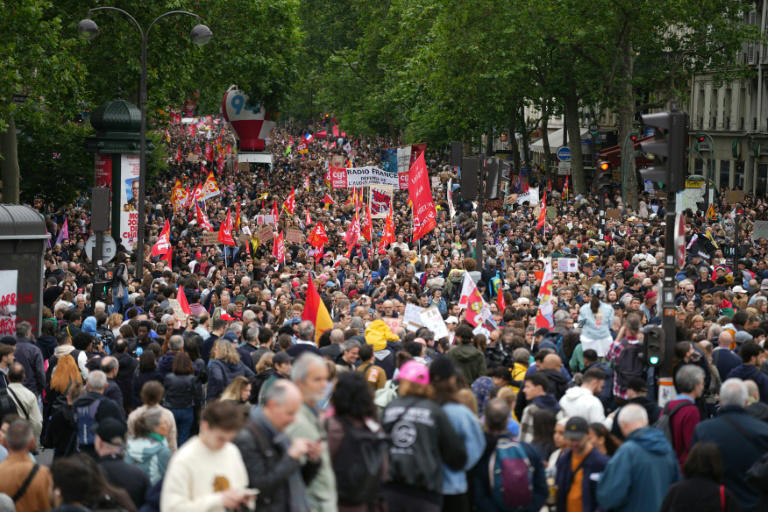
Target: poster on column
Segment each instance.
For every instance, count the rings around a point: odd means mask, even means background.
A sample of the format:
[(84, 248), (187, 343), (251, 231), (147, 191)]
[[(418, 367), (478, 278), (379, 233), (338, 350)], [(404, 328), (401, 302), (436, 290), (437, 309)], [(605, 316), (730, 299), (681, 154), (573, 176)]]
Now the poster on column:
[(18, 283), (18, 270), (2, 270), (0, 273), (0, 336), (8, 335), (11, 336), (16, 336), (17, 303)]
[(112, 189), (112, 154), (104, 154), (98, 153), (94, 155), (95, 179), (94, 183), (96, 187), (104, 187)]
[(127, 250), (132, 252), (136, 243), (138, 231), (138, 206), (140, 161), (138, 155), (123, 154), (121, 157), (120, 188), (121, 205), (120, 212), (120, 242)]

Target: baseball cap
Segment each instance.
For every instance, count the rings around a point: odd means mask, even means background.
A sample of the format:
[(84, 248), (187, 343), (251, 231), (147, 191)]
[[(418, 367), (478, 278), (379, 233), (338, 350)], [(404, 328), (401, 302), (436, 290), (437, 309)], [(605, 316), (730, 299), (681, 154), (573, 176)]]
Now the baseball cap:
[(116, 438), (124, 439), (127, 431), (126, 425), (121, 421), (117, 419), (108, 417), (99, 422), (95, 427), (94, 431), (102, 440), (109, 443)]
[(273, 357), (273, 364), (281, 364), (290, 363), (294, 360), (290, 355), (283, 351), (276, 353)]
[(587, 421), (583, 418), (578, 416), (569, 418), (565, 426), (564, 437), (569, 440), (579, 440), (588, 434), (588, 429), (589, 427)]
[(452, 315), (446, 318), (445, 321), (446, 324), (458, 324), (458, 318)]
[(741, 293), (743, 294), (748, 292), (741, 286), (737, 286), (739, 285), (735, 286), (732, 288), (733, 293)]
[(400, 368), (398, 375), (398, 380), (405, 380), (417, 384), (426, 386), (430, 384), (429, 371), (427, 366), (420, 362), (411, 360), (404, 363)]

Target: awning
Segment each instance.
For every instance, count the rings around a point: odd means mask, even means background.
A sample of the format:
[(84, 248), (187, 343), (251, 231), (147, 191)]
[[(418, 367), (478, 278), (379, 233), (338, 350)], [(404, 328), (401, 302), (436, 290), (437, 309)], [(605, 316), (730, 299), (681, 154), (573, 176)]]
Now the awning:
[[(559, 148), (563, 146), (564, 130), (562, 128), (548, 134), (548, 138), (550, 147), (550, 152), (554, 154)], [(532, 143), (530, 146), (531, 151), (539, 153), (544, 153), (544, 143), (542, 138)], [(585, 136), (589, 134), (589, 130), (583, 127), (580, 132), (581, 140), (585, 140)]]

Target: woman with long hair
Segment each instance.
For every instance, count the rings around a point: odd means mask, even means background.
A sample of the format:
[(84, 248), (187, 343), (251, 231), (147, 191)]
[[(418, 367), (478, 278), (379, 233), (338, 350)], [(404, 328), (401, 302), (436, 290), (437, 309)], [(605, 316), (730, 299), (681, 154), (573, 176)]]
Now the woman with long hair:
[(133, 384), (133, 407), (140, 407), (143, 403), (141, 397), (141, 390), (145, 383), (153, 380), (162, 384), (163, 380), (162, 374), (158, 371), (157, 364), (157, 357), (154, 351), (148, 349), (143, 351), (139, 358), (138, 374), (134, 377)]
[(669, 489), (659, 512), (672, 512), (693, 510), (734, 512), (739, 509), (737, 502), (730, 491), (721, 484), (723, 475), (723, 463), (720, 449), (717, 444), (699, 441), (693, 446), (687, 456), (682, 468), (685, 479), (673, 484)]
[(390, 402), (382, 413), (382, 427), (393, 438), (389, 450), (390, 466), (384, 492), (389, 512), (409, 512), (415, 510), (434, 512), (441, 510), (443, 503), (443, 464), (453, 471), (462, 471), (468, 458), (463, 443), (443, 409), (432, 398), (434, 390), (430, 384), (429, 370), (425, 364), (410, 359), (401, 366), (398, 373), (399, 396)]
[(254, 373), (241, 362), (239, 354), (234, 344), (228, 340), (223, 338), (216, 341), (214, 345), (208, 367), (209, 377), (207, 392), (207, 401), (211, 401), (218, 398), (227, 386), (238, 376), (245, 376), (250, 382), (255, 377)]
[(251, 394), (251, 390), (252, 386), (250, 381), (244, 376), (236, 376), (230, 383), (220, 396), (220, 400), (229, 400), (241, 405), (248, 403), (248, 400)]
[(122, 510), (130, 512), (135, 512), (136, 508), (127, 492), (108, 483), (101, 469), (92, 457), (82, 454), (77, 454), (70, 457), (57, 459), (53, 463), (51, 470), (53, 481), (53, 502), (56, 507), (68, 510), (89, 510), (98, 511), (109, 510), (113, 511)]

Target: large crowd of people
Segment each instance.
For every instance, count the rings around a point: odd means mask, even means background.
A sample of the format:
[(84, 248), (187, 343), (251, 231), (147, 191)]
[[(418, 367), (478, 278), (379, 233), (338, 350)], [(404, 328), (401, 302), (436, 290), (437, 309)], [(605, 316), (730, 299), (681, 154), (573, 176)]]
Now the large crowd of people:
[[(373, 219), (371, 236), (349, 244), (349, 226), (365, 215), (368, 198), (329, 186), (325, 178), (331, 158), (350, 166), (381, 165), (394, 141), (337, 136), (315, 137), (290, 124), (272, 132), (273, 166), (238, 166), (223, 146), (237, 144), (227, 124), (210, 119), (198, 130), (173, 121), (166, 130), (169, 167), (147, 182), (147, 241), (142, 275), (136, 275), (136, 256), (120, 246), (106, 294), (93, 288), (94, 276), (82, 248), (91, 231), (85, 200), (65, 206), (40, 205), (55, 244), (46, 252), (43, 318), (39, 336), (26, 321), (0, 342), (0, 510), (159, 510), (163, 512), (243, 510), (276, 511), (597, 511), (768, 510), (768, 240), (755, 236), (755, 222), (768, 219), (767, 202), (751, 196), (731, 205), (718, 193), (711, 215), (686, 211), (686, 261), (675, 278), (677, 338), (672, 372), (675, 392), (663, 407), (658, 406), (659, 372), (643, 355), (645, 327), (661, 323), (665, 202), (644, 191), (634, 212), (616, 196), (607, 198), (613, 215), (601, 216), (601, 200), (591, 193), (575, 197), (535, 172), (509, 179), (507, 199), (482, 210), (459, 195), (460, 178), (444, 152), (427, 149), (426, 157), (437, 214), (436, 228), (415, 242), (408, 191), (396, 191), (390, 210), (396, 240), (380, 244), (387, 220)], [(170, 194), (177, 180), (191, 190), (213, 171), (221, 193), (200, 204), (216, 231), (237, 211), (233, 247), (210, 242), (193, 207), (174, 208)], [(459, 300), (468, 277), (491, 310), (489, 319), (475, 326)], [(517, 203), (514, 193), (534, 186), (546, 191), (546, 220), (540, 229), (539, 204)], [(277, 212), (273, 233), (303, 233), (286, 241), (282, 259), (260, 225)], [(333, 325), (322, 329), (304, 309), (316, 289)], [(549, 327), (542, 327), (540, 291), (546, 267), (552, 267)], [(150, 255), (167, 220), (170, 227), (170, 257)], [(438, 309), (438, 323), (413, 323), (413, 307)], [(328, 240), (321, 248), (306, 237), (319, 222), (325, 226)], [(479, 265), (475, 257), (478, 219), (485, 239)], [(217, 155), (209, 162), (195, 152), (209, 144)], [(45, 449), (54, 451), (51, 467), (36, 462)], [(67, 219), (68, 237), (56, 237)], [(281, 207), (293, 193), (296, 206)]]

